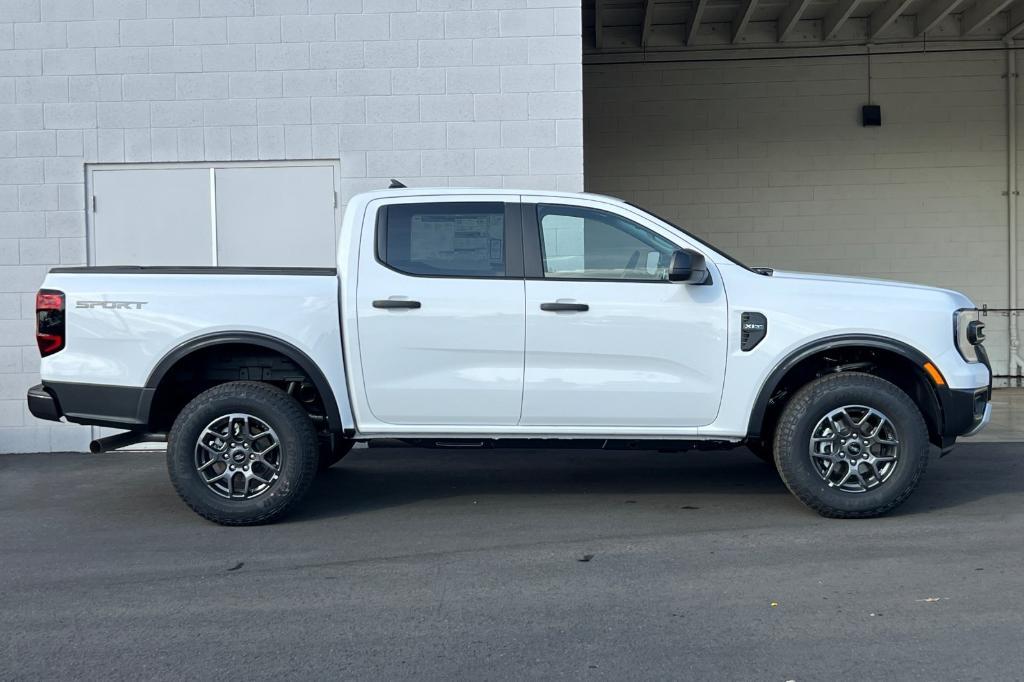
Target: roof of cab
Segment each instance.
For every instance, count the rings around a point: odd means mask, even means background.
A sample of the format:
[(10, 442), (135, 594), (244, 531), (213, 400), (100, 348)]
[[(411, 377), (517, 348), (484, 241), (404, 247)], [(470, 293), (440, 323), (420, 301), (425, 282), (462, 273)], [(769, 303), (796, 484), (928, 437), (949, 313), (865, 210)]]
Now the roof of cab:
[(614, 203), (625, 204), (623, 200), (615, 197), (592, 193), (582, 193), (546, 190), (512, 189), (476, 187), (407, 187), (401, 188), (374, 190), (360, 193), (352, 197), (353, 200), (369, 201), (377, 199), (384, 199), (398, 197), (427, 196), (481, 195), (518, 196), (522, 195), (572, 199), (591, 199)]

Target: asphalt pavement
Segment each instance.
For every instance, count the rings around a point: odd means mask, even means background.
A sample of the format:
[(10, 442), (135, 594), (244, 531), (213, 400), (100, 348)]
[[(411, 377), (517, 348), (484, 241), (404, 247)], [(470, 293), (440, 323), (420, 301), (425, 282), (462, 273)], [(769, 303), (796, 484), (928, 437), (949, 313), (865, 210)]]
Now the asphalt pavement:
[(689, 454), (582, 451), (358, 450), (319, 479), (303, 509), (275, 526), (222, 529), (196, 516), (175, 497), (160, 454), (0, 455), (0, 679), (457, 679), (1004, 680), (1024, 678), (1024, 444), (970, 443), (932, 465), (916, 495), (891, 517), (838, 522), (819, 518), (791, 497), (772, 470), (744, 450)]

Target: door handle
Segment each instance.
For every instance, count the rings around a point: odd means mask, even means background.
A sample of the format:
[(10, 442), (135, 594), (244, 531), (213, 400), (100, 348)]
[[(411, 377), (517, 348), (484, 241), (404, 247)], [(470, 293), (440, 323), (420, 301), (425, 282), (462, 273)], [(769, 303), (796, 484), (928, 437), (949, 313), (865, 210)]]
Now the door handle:
[(548, 302), (548, 303), (540, 303), (540, 309), (544, 311), (563, 312), (584, 312), (589, 310), (589, 305), (581, 303)]
[(417, 309), (421, 308), (421, 302), (413, 300), (389, 299), (381, 299), (372, 301), (372, 307), (380, 309)]

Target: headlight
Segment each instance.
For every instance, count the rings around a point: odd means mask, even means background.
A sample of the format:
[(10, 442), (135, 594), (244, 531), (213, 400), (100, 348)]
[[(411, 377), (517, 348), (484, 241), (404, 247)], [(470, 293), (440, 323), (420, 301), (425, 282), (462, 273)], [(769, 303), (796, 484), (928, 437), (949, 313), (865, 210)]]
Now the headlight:
[(961, 310), (954, 313), (955, 342), (958, 350), (963, 358), (970, 363), (976, 363), (980, 361), (977, 348), (985, 340), (984, 331), (985, 324), (976, 318), (977, 313), (967, 310)]

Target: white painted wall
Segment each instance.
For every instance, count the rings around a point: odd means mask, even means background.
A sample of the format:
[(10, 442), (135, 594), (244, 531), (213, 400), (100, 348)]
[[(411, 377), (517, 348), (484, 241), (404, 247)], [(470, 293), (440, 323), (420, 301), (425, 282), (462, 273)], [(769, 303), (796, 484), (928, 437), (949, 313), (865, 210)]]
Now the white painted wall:
[[(883, 127), (862, 128), (859, 107), (867, 102), (867, 62), (865, 57), (690, 63), (586, 66), (583, 73), (586, 189), (624, 197), (676, 221), (751, 265), (905, 280), (959, 289), (981, 304), (1004, 307), (1008, 302), (1007, 264), (1005, 52), (872, 56), (872, 95), (882, 107)], [(998, 371), (1006, 370), (1006, 319), (990, 317), (990, 349)]]
[(391, 176), (413, 185), (463, 185), (581, 190), (582, 183), (580, 0), (4, 0), (0, 2), (0, 452), (82, 449), (88, 441), (88, 428), (54, 426), (34, 419), (24, 406), (25, 390), (38, 381), (38, 355), (34, 343), (34, 294), (50, 265), (86, 262), (84, 167), (86, 163), (323, 159), (341, 159), (342, 202), (359, 190), (384, 187)]

